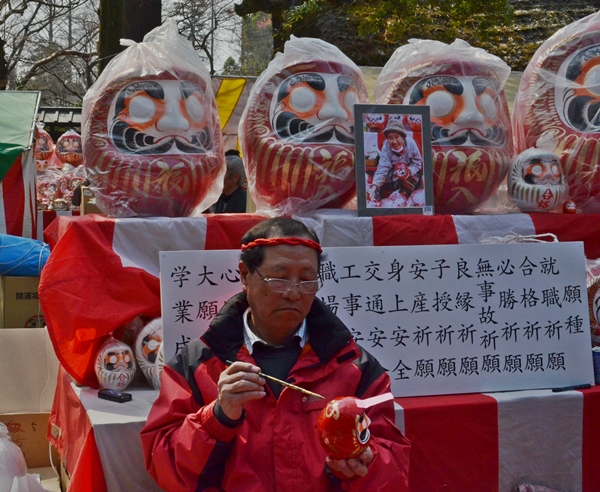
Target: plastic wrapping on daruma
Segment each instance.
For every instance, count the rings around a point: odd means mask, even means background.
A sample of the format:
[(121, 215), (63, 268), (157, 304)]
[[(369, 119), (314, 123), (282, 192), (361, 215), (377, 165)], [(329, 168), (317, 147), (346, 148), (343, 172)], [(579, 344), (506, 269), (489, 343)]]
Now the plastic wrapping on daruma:
[(600, 136), (600, 11), (575, 22), (561, 29), (542, 44), (532, 58), (523, 74), (513, 107), (513, 123), (516, 151), (521, 152), (534, 146), (539, 137), (556, 141), (554, 151), (560, 158), (569, 188), (570, 198), (575, 201), (578, 209), (587, 213), (600, 213), (600, 173), (598, 167), (600, 156), (600, 146), (598, 140)]
[(297, 214), (321, 208), (341, 208), (355, 197), (354, 132), (354, 103), (368, 103), (368, 96), (361, 70), (336, 47), (319, 39), (293, 37), (285, 44), (283, 53), (278, 53), (254, 84), (239, 125), (243, 158), (247, 173), (249, 190), (259, 214), (274, 216)]
[(225, 173), (225, 163), (217, 108), (208, 73), (190, 43), (178, 34), (175, 21), (171, 20), (146, 35), (142, 43), (134, 43), (112, 60), (84, 98), (82, 132), (87, 176), (96, 195), (96, 203), (107, 215), (115, 217), (142, 216), (164, 216), (175, 217), (192, 215), (195, 210), (202, 211), (216, 201), (222, 190), (222, 179)]
[(467, 214), (475, 212), (479, 206), (494, 194), (504, 179), (511, 162), (513, 147), (510, 117), (504, 87), (510, 73), (510, 67), (498, 57), (458, 39), (449, 45), (438, 41), (414, 39), (397, 49), (382, 70), (375, 86), (375, 99), (377, 104), (398, 104), (429, 105), (431, 114), (432, 156), (435, 212), (445, 214)]

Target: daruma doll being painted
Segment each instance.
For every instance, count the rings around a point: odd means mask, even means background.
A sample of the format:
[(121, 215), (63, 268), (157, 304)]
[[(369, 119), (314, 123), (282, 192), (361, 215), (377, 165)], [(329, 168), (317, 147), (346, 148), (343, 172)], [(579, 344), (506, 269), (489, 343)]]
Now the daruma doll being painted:
[(368, 95), (360, 69), (336, 47), (321, 40), (292, 37), (285, 45), (283, 53), (278, 53), (254, 85), (240, 122), (239, 131), (243, 156), (248, 178), (249, 190), (259, 213), (273, 216), (300, 213), (321, 208), (341, 208), (355, 196), (354, 135), (354, 104), (368, 102)]
[(182, 217), (203, 210), (216, 201), (221, 191), (225, 165), (218, 114), (209, 75), (189, 42), (179, 35), (174, 21), (169, 21), (145, 36), (144, 42), (132, 45), (112, 60), (94, 85), (85, 96), (83, 104), (83, 135), (85, 163), (88, 178), (95, 192), (97, 204), (107, 215), (116, 217), (145, 216)]
[(513, 123), (516, 151), (520, 153), (535, 146), (538, 139), (554, 142), (552, 151), (559, 156), (569, 188), (569, 194), (579, 210), (588, 213), (600, 213), (600, 114), (600, 11), (573, 23), (558, 31), (541, 45), (529, 63), (522, 77), (513, 110)]
[(430, 106), (432, 155), (435, 212), (445, 214), (469, 214), (494, 194), (505, 177), (511, 161), (513, 149), (509, 111), (503, 88), (511, 69), (499, 58), (458, 39), (449, 45), (437, 41), (425, 40), (412, 40), (407, 44), (397, 49), (381, 72), (375, 87), (375, 99), (378, 104), (400, 104), (425, 105)]

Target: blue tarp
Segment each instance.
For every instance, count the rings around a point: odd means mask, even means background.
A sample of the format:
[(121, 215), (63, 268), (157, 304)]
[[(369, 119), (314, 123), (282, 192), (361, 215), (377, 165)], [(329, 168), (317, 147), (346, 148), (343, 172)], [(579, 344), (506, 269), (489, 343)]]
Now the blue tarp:
[(39, 276), (50, 254), (50, 250), (48, 245), (40, 241), (4, 234), (0, 234), (0, 275), (5, 276)]

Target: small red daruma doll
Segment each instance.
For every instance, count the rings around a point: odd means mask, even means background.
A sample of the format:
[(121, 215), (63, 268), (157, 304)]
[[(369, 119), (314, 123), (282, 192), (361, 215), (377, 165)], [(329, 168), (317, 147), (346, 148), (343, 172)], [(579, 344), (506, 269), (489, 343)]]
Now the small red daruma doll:
[(514, 104), (512, 117), (515, 134), (516, 153), (532, 147), (539, 138), (552, 137), (557, 144), (552, 150), (559, 156), (569, 188), (570, 197), (584, 213), (600, 213), (600, 168), (598, 164), (600, 148), (600, 11), (577, 21), (559, 30), (541, 45), (532, 58), (522, 76)]
[(378, 104), (406, 104), (430, 107), (434, 198), (435, 212), (445, 214), (467, 214), (473, 212), (496, 191), (505, 177), (511, 161), (513, 146), (508, 106), (504, 91), (504, 85), (510, 73), (510, 67), (499, 58), (458, 39), (450, 45), (430, 40), (413, 40), (397, 49), (381, 72), (375, 87), (375, 99)]
[(59, 137), (56, 143), (55, 153), (62, 164), (70, 164), (76, 166), (83, 163), (83, 153), (81, 136), (73, 130), (69, 130)]
[(329, 456), (335, 459), (348, 459), (357, 457), (369, 446), (370, 434), (369, 428), (370, 422), (365, 409), (357, 406), (358, 399), (354, 397), (338, 397), (328, 403), (319, 416), (317, 427), (318, 435), (321, 444)]
[(37, 161), (46, 161), (51, 157), (55, 147), (54, 142), (51, 136), (48, 132), (44, 130), (44, 125), (38, 122), (36, 125), (35, 139), (34, 154)]
[(96, 203), (108, 215), (114, 217), (149, 216), (183, 217), (205, 209), (217, 200), (222, 188), (222, 180), (226, 170), (218, 113), (209, 74), (189, 42), (178, 34), (175, 20), (169, 20), (146, 35), (142, 43), (134, 43), (112, 60), (85, 97), (83, 103), (83, 136), (86, 174), (96, 195)]
[(274, 216), (297, 214), (321, 208), (341, 208), (355, 196), (355, 177), (354, 104), (369, 102), (361, 70), (336, 47), (319, 39), (292, 37), (285, 45), (283, 53), (278, 53), (255, 83), (240, 122), (239, 131), (250, 193), (257, 207), (257, 213)]

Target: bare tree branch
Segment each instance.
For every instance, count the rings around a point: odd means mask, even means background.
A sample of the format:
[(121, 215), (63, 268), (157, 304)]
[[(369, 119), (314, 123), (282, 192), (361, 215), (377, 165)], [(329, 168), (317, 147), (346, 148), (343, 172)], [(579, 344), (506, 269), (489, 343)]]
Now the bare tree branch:
[(60, 57), (78, 57), (85, 60), (88, 60), (96, 55), (96, 52), (89, 53), (72, 50), (60, 50), (34, 63), (31, 67), (23, 76), (19, 78), (19, 86), (24, 87), (37, 73), (40, 68), (45, 66)]

